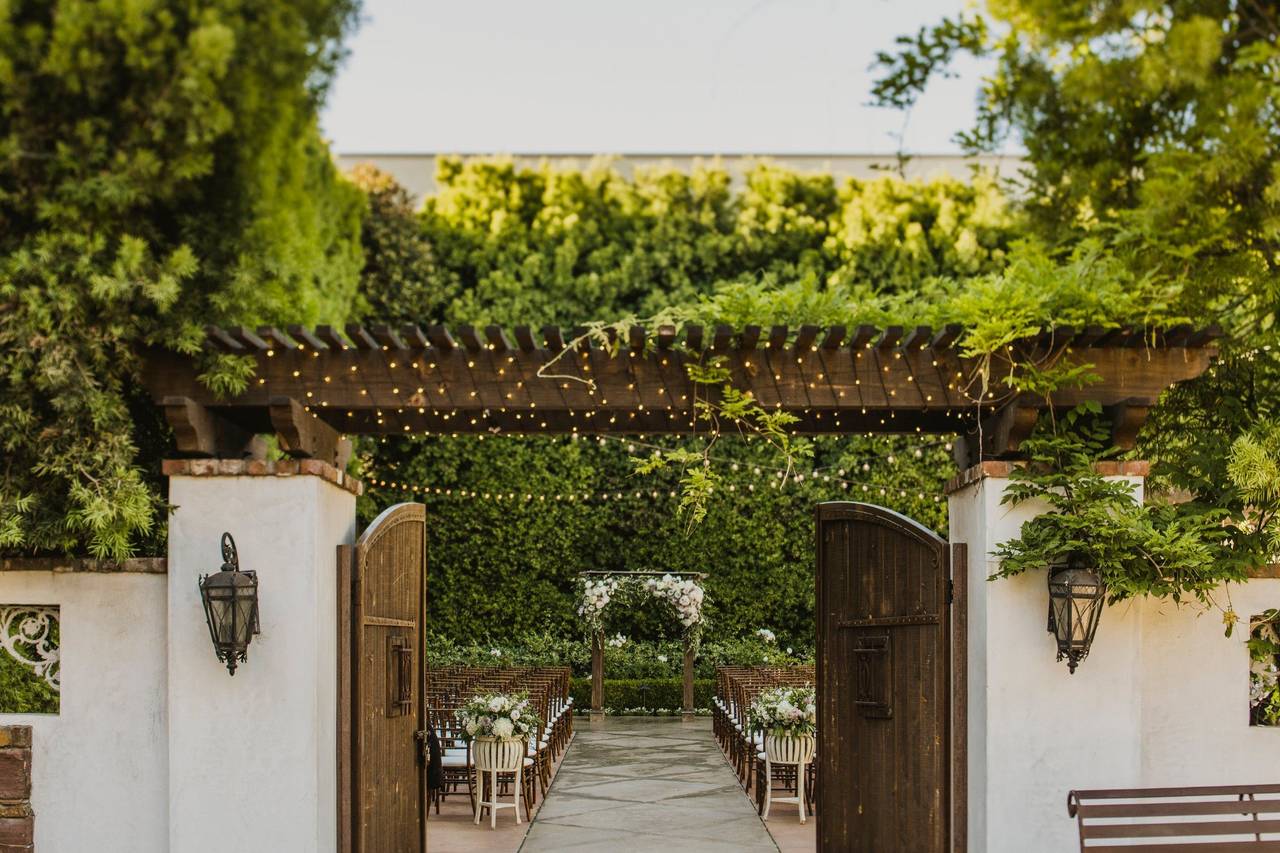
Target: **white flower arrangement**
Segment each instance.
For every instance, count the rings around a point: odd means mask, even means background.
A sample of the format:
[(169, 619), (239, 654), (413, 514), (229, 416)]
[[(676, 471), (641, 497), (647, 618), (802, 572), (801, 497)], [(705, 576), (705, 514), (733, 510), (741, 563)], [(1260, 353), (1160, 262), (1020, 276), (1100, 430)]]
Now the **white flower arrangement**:
[(763, 691), (751, 704), (748, 710), (748, 718), (751, 729), (780, 737), (812, 735), (816, 732), (816, 692), (812, 686), (799, 687), (778, 687)]
[(608, 639), (607, 644), (609, 647), (616, 648), (621, 648), (628, 642), (628, 638), (621, 634), (618, 634), (613, 637)]
[(509, 694), (494, 693), (474, 696), (455, 711), (455, 717), (461, 723), (467, 739), (479, 737), (496, 737), (500, 739), (524, 739), (531, 733), (540, 731), (541, 722), (526, 693)]
[(667, 601), (673, 608), (681, 624), (687, 631), (702, 622), (701, 610), (705, 594), (701, 587), (693, 580), (674, 577), (669, 574), (664, 574), (661, 579), (649, 578), (646, 585), (652, 594)]
[[(618, 577), (599, 579), (584, 579), (578, 613), (585, 624), (588, 635), (594, 638), (601, 638), (603, 634), (603, 615), (607, 606), (620, 595), (648, 594), (667, 603), (682, 627), (685, 639), (694, 647), (698, 645), (704, 625), (702, 609), (706, 593), (696, 581), (665, 574), (660, 578), (647, 578), (642, 582), (637, 578)], [(606, 641), (610, 646), (619, 647), (627, 641), (620, 636)]]
[(598, 580), (586, 579), (584, 583), (582, 596), (578, 610), (579, 615), (587, 625), (589, 634), (593, 636), (600, 634), (603, 629), (603, 612), (617, 590), (619, 585), (617, 581), (612, 579)]
[(764, 628), (760, 628), (754, 633), (767, 643), (771, 644), (776, 643), (776, 635), (771, 630)]

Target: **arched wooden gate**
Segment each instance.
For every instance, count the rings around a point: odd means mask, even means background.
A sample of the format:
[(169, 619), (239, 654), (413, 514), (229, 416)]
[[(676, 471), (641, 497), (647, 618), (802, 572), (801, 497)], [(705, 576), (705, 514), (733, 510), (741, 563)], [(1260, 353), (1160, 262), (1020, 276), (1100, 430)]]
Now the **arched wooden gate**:
[(427, 794), (420, 739), (426, 725), (423, 652), (426, 594), (425, 506), (406, 502), (391, 507), (378, 516), (353, 545), (338, 548), (339, 591), (338, 848), (341, 853), (425, 853)]
[(819, 754), (818, 851), (866, 853), (942, 853), (952, 848), (953, 834), (962, 840), (963, 818), (953, 816), (953, 802), (963, 798), (963, 774), (953, 780), (953, 768), (963, 760), (954, 735), (953, 704), (964, 697), (953, 694), (953, 654), (962, 661), (963, 644), (952, 649), (953, 567), (963, 582), (963, 550), (953, 560), (950, 545), (930, 530), (895, 512), (869, 504), (834, 502), (817, 506), (817, 666)]

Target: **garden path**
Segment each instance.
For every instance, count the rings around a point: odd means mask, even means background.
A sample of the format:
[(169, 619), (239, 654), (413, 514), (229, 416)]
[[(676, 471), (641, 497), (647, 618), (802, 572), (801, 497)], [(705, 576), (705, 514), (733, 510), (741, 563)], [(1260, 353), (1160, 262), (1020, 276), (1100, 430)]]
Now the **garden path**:
[(632, 853), (728, 853), (777, 852), (777, 848), (725, 760), (711, 732), (709, 717), (686, 723), (676, 718), (609, 717), (597, 722), (578, 721), (574, 744), (566, 754), (546, 799), (520, 849), (521, 853), (546, 853), (569, 850), (605, 850)]

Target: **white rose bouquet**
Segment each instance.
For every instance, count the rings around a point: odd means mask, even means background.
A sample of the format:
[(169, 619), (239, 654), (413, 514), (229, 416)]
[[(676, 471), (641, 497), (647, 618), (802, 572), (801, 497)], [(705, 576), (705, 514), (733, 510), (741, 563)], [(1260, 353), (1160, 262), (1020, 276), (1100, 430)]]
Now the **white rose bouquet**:
[(816, 692), (812, 686), (799, 687), (778, 687), (763, 691), (748, 708), (748, 720), (752, 730), (766, 732), (776, 737), (812, 735), (816, 732)]
[(538, 733), (542, 724), (526, 693), (508, 694), (495, 693), (474, 696), (455, 711), (455, 716), (462, 725), (467, 739), (492, 736), (501, 739), (522, 739)]
[(602, 580), (596, 580), (586, 579), (583, 584), (582, 595), (578, 609), (578, 614), (586, 624), (589, 636), (595, 636), (603, 630), (603, 613), (614, 594), (618, 589), (618, 582), (612, 579)]
[(693, 580), (674, 577), (669, 574), (664, 574), (661, 579), (650, 578), (646, 584), (652, 595), (665, 601), (671, 606), (685, 633), (696, 647), (700, 638), (703, 625), (702, 607), (705, 596), (703, 589)]

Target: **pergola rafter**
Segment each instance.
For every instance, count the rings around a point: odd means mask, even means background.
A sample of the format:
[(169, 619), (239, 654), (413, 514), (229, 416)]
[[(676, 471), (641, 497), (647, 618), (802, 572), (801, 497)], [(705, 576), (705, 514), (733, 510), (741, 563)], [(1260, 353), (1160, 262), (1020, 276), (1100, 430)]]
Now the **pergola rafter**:
[(1044, 405), (1044, 400), (1006, 395), (998, 381), (1016, 360), (1046, 363), (1065, 358), (1090, 364), (1099, 381), (1082, 388), (1055, 392), (1053, 405), (1067, 408), (1089, 398), (1110, 409), (1120, 445), (1130, 443), (1163, 389), (1204, 372), (1215, 355), (1218, 329), (1056, 328), (1020, 341), (990, 359), (992, 383), (979, 407), (979, 359), (962, 354), (963, 328), (843, 327), (683, 327), (683, 342), (674, 327), (631, 328), (606, 350), (576, 330), (486, 327), (349, 325), (342, 329), (208, 327), (206, 344), (211, 351), (253, 357), (258, 364), (254, 381), (242, 394), (221, 400), (199, 382), (196, 358), (154, 350), (146, 360), (146, 384), (174, 427), (181, 453), (224, 454), (254, 433), (278, 433), (293, 455), (326, 457), (340, 452), (339, 435), (426, 433), (560, 433), (681, 434), (707, 429), (696, 417), (695, 400), (716, 392), (689, 379), (687, 365), (721, 358), (736, 387), (751, 394), (765, 408), (795, 414), (797, 434), (876, 432), (976, 433), (981, 420), (982, 448), (969, 447), (971, 457), (1014, 454)]

